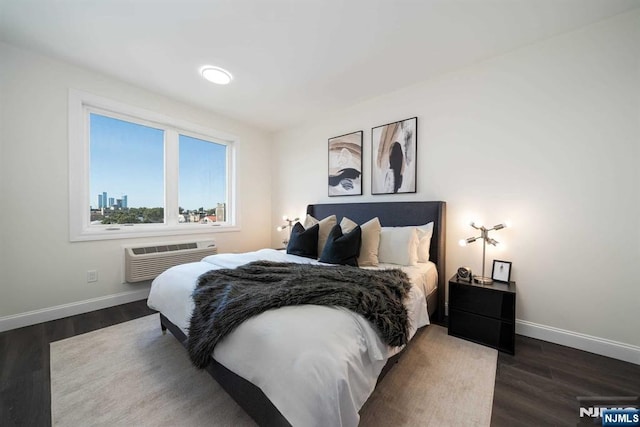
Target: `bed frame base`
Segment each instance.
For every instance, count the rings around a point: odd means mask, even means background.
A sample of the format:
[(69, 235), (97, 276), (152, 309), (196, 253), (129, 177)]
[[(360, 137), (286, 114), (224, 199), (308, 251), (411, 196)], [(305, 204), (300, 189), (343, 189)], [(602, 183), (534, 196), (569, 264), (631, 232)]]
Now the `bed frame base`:
[[(308, 206), (306, 213), (322, 218), (330, 214), (336, 214), (339, 222), (345, 214), (358, 223), (363, 223), (377, 215), (384, 226), (422, 225), (430, 221), (436, 222), (431, 243), (431, 258), (438, 268), (438, 289), (427, 296), (427, 305), (431, 321), (442, 321), (444, 317), (445, 293), (445, 265), (446, 202), (392, 202), (388, 203), (322, 204)], [(206, 370), (235, 401), (242, 408), (261, 426), (292, 426), (267, 397), (260, 388), (226, 368), (212, 357)], [(164, 335), (169, 330), (186, 349), (187, 337), (182, 330), (160, 313), (161, 327)], [(410, 343), (401, 351), (389, 359), (379, 375), (377, 383), (379, 383), (398, 361)]]
[[(279, 427), (290, 427), (291, 425), (261, 390), (261, 389), (245, 379), (234, 373), (212, 358), (209, 364), (205, 369), (216, 381), (236, 402), (243, 409), (260, 425)], [(160, 314), (161, 327), (164, 333), (168, 329), (178, 340), (186, 349), (187, 343), (187, 337), (183, 331), (166, 318), (164, 315)]]
[[(291, 427), (291, 425), (263, 392), (260, 388), (230, 370), (218, 362), (212, 357), (210, 362), (205, 369), (216, 381), (253, 420), (260, 426), (279, 427)], [(169, 330), (180, 343), (186, 348), (188, 338), (182, 330), (160, 313), (160, 324), (163, 335)], [(405, 349), (388, 359), (379, 376), (376, 385), (380, 382), (399, 360)]]

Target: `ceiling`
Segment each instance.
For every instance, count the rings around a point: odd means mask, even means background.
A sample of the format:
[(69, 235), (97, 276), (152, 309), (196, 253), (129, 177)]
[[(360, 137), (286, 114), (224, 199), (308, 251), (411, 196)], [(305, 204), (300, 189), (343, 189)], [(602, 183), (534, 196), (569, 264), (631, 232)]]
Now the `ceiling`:
[[(347, 107), (370, 98), (426, 80), (435, 76), (552, 36), (640, 7), (640, 0), (56, 0), (0, 0), (0, 40), (59, 58), (184, 102), (189, 103), (270, 131), (277, 131), (308, 120), (314, 115)], [(226, 86), (213, 85), (200, 77), (199, 68), (206, 64), (224, 67), (234, 75), (234, 81)]]

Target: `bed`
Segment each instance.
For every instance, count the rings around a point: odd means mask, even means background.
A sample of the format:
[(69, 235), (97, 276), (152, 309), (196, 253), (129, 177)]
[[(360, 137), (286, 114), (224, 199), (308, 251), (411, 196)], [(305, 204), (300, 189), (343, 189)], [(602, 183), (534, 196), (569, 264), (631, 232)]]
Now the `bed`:
[[(217, 346), (206, 369), (209, 373), (259, 425), (279, 426), (296, 425), (358, 425), (358, 412), (375, 386), (401, 357), (401, 349), (382, 348), (378, 339), (370, 336), (373, 329), (367, 321), (345, 309), (311, 306), (295, 306), (270, 310), (245, 322)], [(344, 216), (361, 225), (376, 216), (383, 227), (417, 226), (434, 222), (430, 248), (429, 264), (406, 272), (412, 277), (428, 277), (430, 269), (436, 271), (435, 282), (430, 288), (418, 293), (426, 303), (425, 309), (431, 321), (440, 321), (444, 313), (445, 278), (445, 202), (391, 202), (385, 203), (310, 204), (306, 212), (317, 219), (336, 214), (338, 224)], [(264, 250), (246, 254), (232, 255), (223, 254), (202, 261), (172, 268), (154, 280), (149, 299), (149, 306), (159, 311), (163, 331), (167, 329), (186, 347), (187, 343), (187, 323), (189, 315), (189, 287), (180, 283), (193, 282), (208, 269), (232, 268), (257, 259), (291, 262), (292, 256), (274, 250)], [(333, 322), (336, 331), (354, 329), (363, 337), (358, 349), (349, 350), (363, 358), (354, 365), (350, 359), (344, 375), (349, 381), (344, 390), (336, 391), (338, 398), (323, 390), (321, 385), (316, 385), (318, 395), (308, 394), (315, 392), (304, 389), (304, 384), (315, 382), (316, 359), (327, 358), (327, 353), (321, 348), (324, 331), (312, 330), (316, 324), (326, 325)], [(296, 338), (296, 346), (276, 344), (264, 341), (264, 337), (281, 333), (276, 326), (285, 323), (292, 318), (297, 325), (308, 321), (309, 332)], [(310, 368), (294, 366), (302, 359), (306, 360), (311, 352), (314, 359)], [(322, 369), (340, 371), (342, 367), (330, 359)], [(281, 361), (271, 362), (271, 353), (277, 353)], [(294, 260), (294, 262), (318, 263), (307, 259)], [(342, 390), (343, 380), (339, 373), (337, 380)], [(415, 313), (421, 309), (416, 304)], [(377, 353), (386, 353), (381, 358)]]

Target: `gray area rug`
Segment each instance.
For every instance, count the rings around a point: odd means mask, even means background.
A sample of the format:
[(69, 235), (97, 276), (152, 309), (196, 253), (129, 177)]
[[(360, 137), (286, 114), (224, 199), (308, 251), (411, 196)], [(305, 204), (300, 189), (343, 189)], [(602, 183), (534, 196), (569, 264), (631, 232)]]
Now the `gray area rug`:
[[(52, 425), (59, 426), (250, 426), (256, 425), (206, 372), (192, 367), (185, 349), (169, 334), (161, 335), (158, 315), (152, 315), (50, 344)], [(361, 426), (442, 426), (467, 425), (486, 426), (490, 424), (497, 356), (496, 350), (448, 336), (445, 328), (434, 325), (421, 329), (400, 361), (380, 383), (361, 412)]]

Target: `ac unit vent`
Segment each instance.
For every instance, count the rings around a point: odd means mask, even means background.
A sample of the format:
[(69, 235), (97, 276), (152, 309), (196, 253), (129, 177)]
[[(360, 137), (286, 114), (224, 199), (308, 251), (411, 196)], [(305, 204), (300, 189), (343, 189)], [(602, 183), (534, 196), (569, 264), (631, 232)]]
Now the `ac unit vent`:
[(132, 248), (125, 248), (125, 280), (132, 283), (149, 280), (153, 279), (169, 268), (177, 265), (192, 262), (196, 262), (207, 256), (217, 254), (217, 247), (210, 242), (193, 242), (178, 244), (173, 244), (149, 246)]
[(199, 245), (195, 242), (188, 243), (173, 245), (163, 245), (146, 247), (132, 248), (131, 249), (134, 255), (140, 255), (150, 253), (164, 252), (188, 249), (197, 249)]

